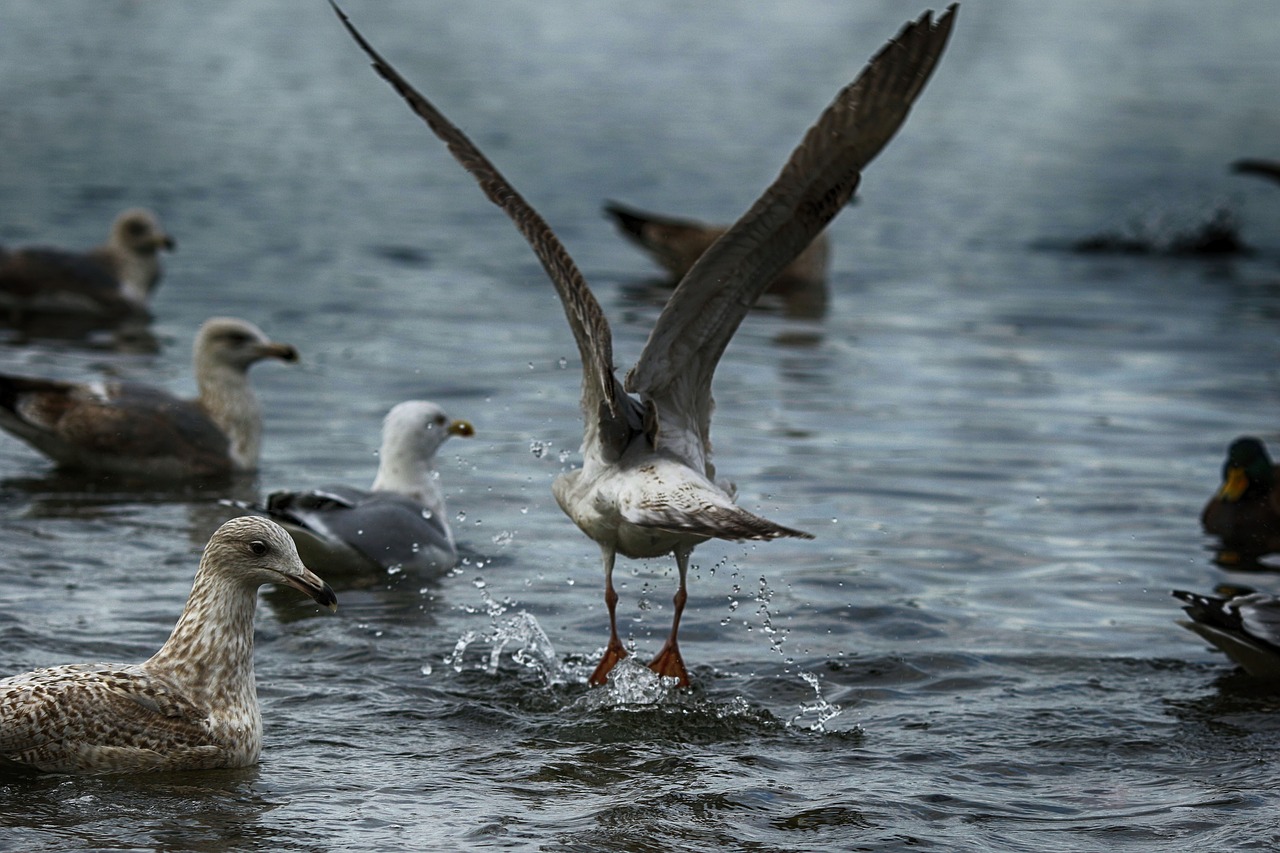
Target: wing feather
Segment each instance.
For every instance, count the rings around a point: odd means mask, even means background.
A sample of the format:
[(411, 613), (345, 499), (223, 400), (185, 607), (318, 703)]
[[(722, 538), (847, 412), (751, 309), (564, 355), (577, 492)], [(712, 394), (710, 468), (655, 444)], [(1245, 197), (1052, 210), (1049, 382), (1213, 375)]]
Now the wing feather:
[(191, 747), (210, 743), (204, 724), (207, 715), (168, 684), (131, 666), (75, 665), (36, 671), (0, 682), (0, 754), (13, 754), (42, 748), (63, 741), (82, 742), (88, 745), (154, 749), (180, 740)]
[(343, 24), (357, 43), (371, 59), (376, 70), (445, 144), (456, 159), (477, 181), (487, 198), (507, 214), (532, 248), (555, 287), (563, 306), (580, 354), (584, 370), (582, 408), (589, 423), (598, 417), (602, 423), (600, 432), (608, 437), (627, 432), (629, 403), (615, 374), (610, 327), (601, 307), (564, 246), (545, 221), (459, 128), (454, 125), (411, 85), (365, 40), (342, 10), (331, 0), (331, 4)]
[[(681, 281), (658, 320), (639, 359), (625, 381), (626, 389), (659, 402), (659, 410), (690, 412), (710, 395), (710, 381), (719, 359), (739, 324), (774, 277), (823, 230), (854, 194), (861, 172), (901, 127), (946, 46), (956, 12), (954, 3), (934, 24), (929, 13), (909, 24), (876, 54), (853, 83), (843, 89), (804, 138), (778, 176), (757, 202), (707, 251)], [(700, 405), (701, 433), (705, 440), (710, 414), (709, 405)], [(663, 405), (663, 398), (675, 396), (673, 405)]]

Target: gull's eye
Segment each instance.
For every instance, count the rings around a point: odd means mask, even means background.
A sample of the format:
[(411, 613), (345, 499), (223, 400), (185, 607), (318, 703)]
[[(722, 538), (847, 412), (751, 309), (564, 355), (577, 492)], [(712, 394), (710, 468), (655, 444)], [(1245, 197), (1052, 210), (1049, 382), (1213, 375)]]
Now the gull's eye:
[(249, 549), (251, 553), (257, 556), (262, 556), (266, 554), (268, 550), (268, 546), (263, 541), (254, 540), (249, 543)]
[(434, 419), (434, 424), (437, 426), (442, 427), (446, 425), (446, 419), (444, 415), (437, 415)]

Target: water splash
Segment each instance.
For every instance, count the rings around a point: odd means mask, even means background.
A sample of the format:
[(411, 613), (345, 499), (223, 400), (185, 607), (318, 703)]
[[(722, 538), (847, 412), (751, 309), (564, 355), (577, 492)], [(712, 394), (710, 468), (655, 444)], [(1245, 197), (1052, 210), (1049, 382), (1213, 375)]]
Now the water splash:
[(813, 701), (800, 703), (799, 710), (787, 723), (789, 727), (824, 733), (828, 731), (826, 723), (843, 713), (842, 706), (830, 702), (824, 697), (818, 676), (809, 672), (800, 672), (799, 675), (814, 689), (815, 697)]
[[(458, 673), (464, 671), (466, 650), (474, 644), (488, 645), (488, 653), (478, 668), (491, 675), (496, 674), (503, 654), (508, 648), (512, 648), (511, 660), (522, 667), (537, 671), (547, 685), (563, 684), (570, 680), (561, 663), (549, 638), (533, 615), (523, 610), (507, 615), (515, 603), (510, 599), (499, 602), (488, 592), (484, 580), (478, 578), (474, 583), (480, 594), (485, 615), (489, 618), (490, 624), (486, 630), (468, 630), (459, 637), (451, 654), (445, 656), (444, 663)], [(470, 612), (479, 612), (480, 608), (463, 608)]]
[(610, 672), (607, 684), (591, 690), (576, 703), (581, 707), (591, 710), (636, 708), (670, 704), (679, 697), (678, 678), (660, 676), (638, 661), (632, 655), (620, 661)]
[(764, 575), (759, 578), (759, 588), (754, 600), (758, 603), (757, 614), (761, 620), (761, 629), (770, 639), (771, 649), (781, 655), (783, 654), (782, 647), (787, 638), (789, 632), (788, 628), (776, 626), (769, 605), (775, 593)]

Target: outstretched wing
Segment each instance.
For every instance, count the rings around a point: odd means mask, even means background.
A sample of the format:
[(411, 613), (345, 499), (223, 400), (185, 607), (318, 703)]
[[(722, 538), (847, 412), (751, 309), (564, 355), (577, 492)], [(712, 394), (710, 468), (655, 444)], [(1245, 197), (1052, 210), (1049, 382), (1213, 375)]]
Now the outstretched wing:
[(697, 424), (659, 424), (661, 428), (696, 429), (705, 441), (710, 417), (710, 383), (718, 360), (744, 317), (773, 278), (823, 230), (854, 194), (862, 170), (897, 132), (941, 56), (953, 25), (956, 8), (954, 4), (934, 23), (929, 12), (908, 25), (867, 64), (857, 79), (841, 91), (804, 138), (778, 176), (756, 203), (708, 250), (681, 281), (658, 320), (635, 367), (627, 376), (625, 388), (655, 402), (660, 417), (670, 413), (696, 413)]
[(633, 408), (615, 375), (610, 328), (601, 307), (563, 245), (549, 226), (470, 140), (378, 54), (356, 29), (342, 10), (330, 0), (337, 15), (357, 43), (373, 61), (373, 66), (446, 145), (455, 158), (477, 181), (488, 198), (508, 215), (533, 249), (556, 288), (578, 347), (584, 370), (582, 405), (590, 433), (593, 420), (599, 418), (598, 431), (610, 441), (624, 440), (635, 417), (628, 418), (628, 410)]

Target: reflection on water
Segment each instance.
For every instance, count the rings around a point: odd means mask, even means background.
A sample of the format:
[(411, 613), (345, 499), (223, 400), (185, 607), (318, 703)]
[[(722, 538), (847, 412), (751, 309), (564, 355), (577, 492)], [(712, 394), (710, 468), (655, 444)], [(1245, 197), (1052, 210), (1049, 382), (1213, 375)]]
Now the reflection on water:
[(5, 345), (20, 347), (44, 344), (50, 342), (60, 342), (90, 349), (134, 353), (155, 353), (160, 351), (161, 342), (145, 323), (133, 321), (105, 324), (97, 318), (63, 314), (42, 314), (29, 312), (16, 319), (8, 318), (4, 335), (1, 339)]

